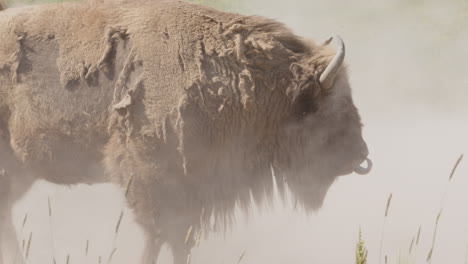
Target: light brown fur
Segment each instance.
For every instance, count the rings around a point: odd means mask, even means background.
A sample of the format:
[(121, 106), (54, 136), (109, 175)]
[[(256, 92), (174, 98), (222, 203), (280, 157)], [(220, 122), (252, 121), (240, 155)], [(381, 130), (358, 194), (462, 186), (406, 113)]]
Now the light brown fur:
[(351, 164), (363, 158), (367, 150), (362, 140), (360, 120), (352, 101), (345, 70), (341, 71), (330, 91), (321, 89), (318, 78), (335, 53), (330, 49), (304, 40), (273, 20), (225, 13), (197, 5), (178, 1), (162, 2), (157, 1), (125, 2), (117, 6), (104, 3), (69, 3), (5, 10), (0, 13), (0, 146), (3, 153), (15, 162), (0, 162), (1, 166), (16, 173), (9, 176), (11, 181), (20, 181), (22, 193), (38, 178), (61, 184), (91, 183), (109, 181), (125, 187), (131, 177), (133, 181), (128, 196), (129, 206), (135, 210), (136, 219), (145, 231), (147, 244), (142, 263), (152, 263), (162, 243), (170, 243), (177, 264), (184, 263), (191, 246), (185, 243), (185, 234), (190, 226), (202, 228), (214, 214), (218, 223), (228, 223), (235, 205), (249, 209), (252, 196), (258, 202), (271, 197), (272, 186), (271, 165), (275, 170), (280, 189), (286, 182), (306, 209), (317, 209), (336, 176), (350, 173)]

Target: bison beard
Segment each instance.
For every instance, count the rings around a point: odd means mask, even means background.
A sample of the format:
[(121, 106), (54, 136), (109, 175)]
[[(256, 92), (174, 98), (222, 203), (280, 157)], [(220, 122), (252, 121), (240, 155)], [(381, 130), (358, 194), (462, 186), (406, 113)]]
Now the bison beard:
[(341, 39), (337, 38), (339, 46), (336, 53), (326, 44), (318, 45), (296, 36), (281, 24), (264, 18), (225, 13), (201, 6), (178, 1), (160, 2), (143, 1), (137, 4), (125, 2), (119, 5), (72, 3), (4, 10), (0, 14), (0, 166), (9, 171), (0, 175), (0, 223), (8, 226), (0, 235), (13, 237), (10, 211), (13, 202), (21, 197), (38, 178), (59, 184), (112, 182), (124, 187), (133, 179), (126, 198), (146, 236), (146, 247), (141, 263), (154, 263), (163, 242), (171, 246), (176, 264), (184, 263), (194, 241), (185, 242), (187, 230), (193, 226), (197, 231), (207, 227), (213, 215), (220, 227), (229, 224), (235, 205), (248, 210), (253, 198), (257, 203), (271, 198), (273, 189), (272, 166), (280, 191), (289, 187), (305, 209), (314, 210), (320, 207), (329, 187), (337, 176), (357, 172), (363, 174), (371, 170), (358, 166), (367, 159), (368, 151), (361, 135), (360, 117), (353, 103), (345, 69), (342, 65), (345, 52)]

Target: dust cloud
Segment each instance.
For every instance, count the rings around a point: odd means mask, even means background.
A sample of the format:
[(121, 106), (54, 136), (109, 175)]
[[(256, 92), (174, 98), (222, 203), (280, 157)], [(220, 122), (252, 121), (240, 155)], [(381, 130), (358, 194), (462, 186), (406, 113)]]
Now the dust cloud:
[[(322, 209), (309, 215), (294, 209), (294, 203), (277, 200), (271, 208), (258, 208), (247, 218), (239, 212), (237, 224), (228, 232), (213, 232), (200, 242), (200, 247), (192, 249), (192, 263), (237, 263), (241, 255), (243, 264), (274, 263), (352, 263), (358, 234), (360, 227), (369, 253), (368, 263), (378, 263), (385, 207), (388, 195), (394, 193), (383, 235), (382, 255), (388, 255), (389, 263), (424, 263), (429, 253), (437, 214), (443, 208), (439, 223), (432, 263), (464, 263), (468, 249), (468, 191), (468, 161), (463, 160), (449, 185), (448, 178), (454, 163), (461, 153), (468, 153), (468, 79), (465, 65), (468, 61), (468, 2), (462, 0), (440, 1), (401, 0), (393, 1), (337, 1), (296, 0), (282, 1), (256, 0), (248, 3), (245, 12), (275, 18), (289, 25), (297, 34), (319, 41), (327, 39), (331, 35), (339, 35), (345, 40), (351, 81), (355, 101), (363, 117), (364, 133), (375, 167), (369, 176), (352, 175), (341, 177), (330, 189)], [(14, 218), (20, 238), (26, 240), (33, 234), (29, 263), (51, 263), (52, 255), (56, 257), (57, 263), (64, 263), (70, 254), (70, 263), (97, 263), (100, 255), (103, 263), (107, 262), (113, 248), (117, 248), (111, 263), (136, 263), (143, 247), (143, 234), (133, 221), (132, 213), (124, 207), (123, 196), (118, 189), (110, 185), (61, 187), (40, 181), (14, 209)], [(171, 263), (170, 250), (164, 249), (159, 260), (160, 264)], [(124, 214), (120, 235), (115, 236), (115, 227), (122, 209)], [(411, 241), (422, 227), (419, 242), (409, 255)], [(53, 210), (52, 223), (48, 215), (48, 198)], [(26, 212), (29, 220), (23, 229), (21, 225)], [(87, 240), (89, 244), (87, 257), (85, 252)]]

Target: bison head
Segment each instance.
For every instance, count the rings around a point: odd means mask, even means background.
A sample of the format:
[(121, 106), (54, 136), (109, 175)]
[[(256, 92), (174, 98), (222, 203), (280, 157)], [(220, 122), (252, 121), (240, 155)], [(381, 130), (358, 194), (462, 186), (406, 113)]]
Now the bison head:
[[(336, 37), (339, 47), (335, 53), (328, 46), (330, 40), (322, 46), (316, 46), (317, 51), (313, 54), (305, 56), (302, 60), (291, 64), (290, 69), (293, 81), (288, 89), (288, 93), (292, 103), (286, 120), (280, 128), (279, 137), (280, 145), (275, 168), (279, 182), (286, 182), (293, 193), (306, 208), (313, 209), (320, 207), (328, 189), (336, 177), (352, 173), (365, 174), (371, 170), (372, 164), (368, 156), (368, 148), (362, 137), (360, 117), (352, 99), (351, 90), (343, 63), (345, 55), (345, 47), (341, 38)], [(366, 161), (367, 167), (362, 166)]]
[[(279, 189), (287, 186), (307, 210), (320, 208), (328, 189), (337, 177), (355, 172), (364, 174), (370, 171), (372, 164), (367, 158), (368, 154), (367, 146), (362, 137), (360, 117), (352, 99), (351, 90), (344, 65), (345, 48), (342, 40), (338, 37), (339, 47), (336, 52), (328, 44), (320, 45), (310, 44), (274, 23), (267, 23), (250, 30), (248, 37), (237, 37), (239, 47), (232, 56), (205, 58), (201, 65), (204, 74), (202, 90), (196, 85), (187, 92), (191, 93), (180, 109), (180, 116), (183, 120), (182, 148), (185, 175), (194, 174), (200, 177), (185, 177), (181, 181), (186, 182), (191, 180), (190, 186), (196, 186), (200, 195), (204, 197), (216, 193), (204, 199), (208, 201), (217, 200), (223, 212), (228, 208), (233, 208), (237, 197), (242, 207), (248, 207), (250, 193), (256, 201), (261, 201), (264, 194), (271, 194), (271, 166), (273, 166)], [(200, 91), (218, 91), (206, 94), (204, 98), (192, 103), (188, 99), (197, 97)], [(202, 122), (206, 113), (210, 113), (210, 122)], [(229, 78), (221, 78), (226, 71)], [(361, 166), (367, 160), (367, 167)]]

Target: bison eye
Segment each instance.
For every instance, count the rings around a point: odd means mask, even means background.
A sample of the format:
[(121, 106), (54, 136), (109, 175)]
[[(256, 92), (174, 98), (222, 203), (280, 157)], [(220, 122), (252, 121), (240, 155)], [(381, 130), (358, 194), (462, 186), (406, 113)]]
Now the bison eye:
[(303, 118), (312, 113), (316, 112), (318, 108), (316, 103), (311, 92), (308, 89), (297, 96), (294, 102), (293, 111), (293, 117), (298, 120), (302, 119)]

